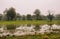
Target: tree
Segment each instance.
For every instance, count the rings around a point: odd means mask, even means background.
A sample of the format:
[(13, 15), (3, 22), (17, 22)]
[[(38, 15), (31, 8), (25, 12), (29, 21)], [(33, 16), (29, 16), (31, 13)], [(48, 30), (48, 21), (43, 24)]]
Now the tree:
[(27, 14), (27, 20), (32, 20), (32, 18), (30, 14)]
[(32, 20), (36, 20), (35, 15), (32, 15)]
[(7, 14), (6, 16), (8, 9), (6, 8), (3, 12), (3, 20), (7, 20)]
[(47, 20), (47, 16), (41, 15), (42, 20)]
[(18, 12), (16, 15), (16, 20), (21, 20), (21, 16)]
[(35, 14), (37, 15), (40, 14), (40, 10), (38, 9), (36, 9), (34, 13)]
[(9, 11), (8, 9), (6, 13), (7, 19), (8, 20), (14, 20), (15, 16), (16, 18), (16, 13), (14, 8), (12, 6), (10, 9), (9, 7)]
[(3, 15), (1, 13), (0, 16), (0, 20), (2, 20)]
[(36, 20), (40, 20), (40, 13), (39, 9), (36, 9), (34, 13), (35, 15)]
[(22, 17), (22, 20), (26, 20), (26, 16), (24, 14)]
[(50, 11), (48, 11), (49, 14), (47, 16), (51, 23), (51, 20), (52, 22), (54, 15), (53, 17), (53, 13), (52, 16)]
[(60, 20), (60, 14), (57, 14), (55, 18), (56, 20)]

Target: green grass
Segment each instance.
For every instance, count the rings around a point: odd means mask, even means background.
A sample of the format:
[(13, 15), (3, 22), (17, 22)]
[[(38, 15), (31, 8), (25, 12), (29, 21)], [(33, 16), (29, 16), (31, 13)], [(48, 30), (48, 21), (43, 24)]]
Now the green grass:
[(51, 22), (46, 21), (48, 20), (40, 20), (38, 21), (34, 20), (30, 21), (32, 20), (28, 21), (27, 20), (25, 21), (0, 21), (0, 25), (1, 25), (5, 24), (3, 25), (11, 24), (17, 24), (15, 25), (22, 24), (51, 24), (49, 23), (54, 24), (60, 24), (60, 20), (54, 20)]
[[(42, 34), (38, 35), (30, 35), (20, 36), (16, 36), (12, 37), (14, 36), (9, 36), (5, 37), (4, 35), (4, 37), (0, 37), (0, 39), (60, 39), (60, 34), (47, 34), (41, 35)], [(36, 21), (37, 20), (33, 20), (31, 21), (0, 21), (0, 25), (4, 25), (2, 24), (6, 25), (17, 24), (15, 25), (26, 24), (51, 24), (49, 23), (54, 24), (60, 24), (60, 20), (54, 20), (51, 22), (50, 22), (46, 20), (42, 20)]]
[(42, 34), (38, 35), (31, 35), (19, 36), (11, 36), (1, 37), (0, 39), (60, 39), (60, 35), (58, 34), (48, 34), (40, 35)]

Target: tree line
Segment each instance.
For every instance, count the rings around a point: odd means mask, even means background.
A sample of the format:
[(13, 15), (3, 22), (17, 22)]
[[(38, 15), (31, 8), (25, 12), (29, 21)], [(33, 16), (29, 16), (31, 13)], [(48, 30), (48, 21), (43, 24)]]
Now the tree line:
[(12, 20), (10, 21), (15, 20), (51, 20), (49, 21), (54, 20), (60, 20), (60, 14), (55, 15), (54, 17), (53, 13), (52, 15), (50, 11), (48, 12), (49, 14), (47, 16), (41, 15), (41, 11), (38, 9), (37, 8), (34, 12), (33, 11), (34, 15), (29, 14), (25, 15), (20, 15), (20, 14), (16, 12), (15, 8), (11, 7), (9, 9), (5, 9), (3, 13), (4, 14), (0, 14), (0, 20), (5, 20), (9, 21)]

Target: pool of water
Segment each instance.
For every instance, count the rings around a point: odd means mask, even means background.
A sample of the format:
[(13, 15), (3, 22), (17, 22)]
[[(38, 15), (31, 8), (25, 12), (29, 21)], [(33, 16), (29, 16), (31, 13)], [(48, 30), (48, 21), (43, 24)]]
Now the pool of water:
[[(31, 35), (40, 34), (51, 33), (51, 32), (55, 33), (59, 33), (60, 31), (60, 25), (52, 24), (54, 25), (43, 24), (45, 25), (34, 25), (30, 24), (32, 25), (24, 24), (26, 25), (17, 25), (19, 26), (15, 25), (1, 25), (0, 30), (0, 36), (13, 35), (19, 36), (24, 35)], [(7, 26), (8, 26), (8, 27), (7, 28)], [(10, 26), (10, 27), (9, 28), (9, 26)], [(13, 26), (13, 27), (12, 28), (12, 26)]]

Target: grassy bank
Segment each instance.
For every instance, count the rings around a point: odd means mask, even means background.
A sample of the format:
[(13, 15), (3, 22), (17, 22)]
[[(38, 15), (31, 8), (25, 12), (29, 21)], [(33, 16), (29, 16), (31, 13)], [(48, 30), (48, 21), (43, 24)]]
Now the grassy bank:
[(31, 21), (0, 21), (0, 22), (1, 25), (6, 24), (4, 25), (11, 24), (17, 24), (15, 25), (20, 24), (50, 24), (48, 23), (55, 24), (60, 24), (60, 21), (58, 20), (54, 20), (51, 22), (50, 22), (46, 20), (42, 20), (36, 21), (37, 20), (33, 20)]

